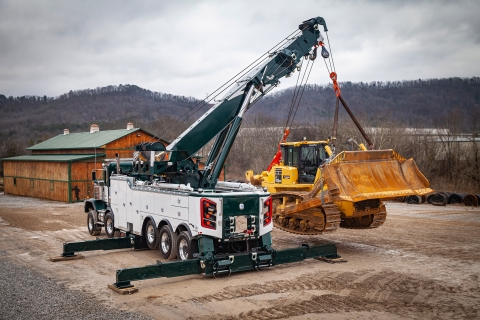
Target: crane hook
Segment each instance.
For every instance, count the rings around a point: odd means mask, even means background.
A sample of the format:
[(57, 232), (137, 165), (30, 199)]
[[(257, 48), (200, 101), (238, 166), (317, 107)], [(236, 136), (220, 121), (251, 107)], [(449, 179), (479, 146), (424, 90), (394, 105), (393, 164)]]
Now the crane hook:
[(331, 72), (330, 75), (330, 77), (333, 83), (333, 88), (336, 96), (339, 97), (341, 96), (341, 92), (337, 82), (337, 74), (335, 72)]

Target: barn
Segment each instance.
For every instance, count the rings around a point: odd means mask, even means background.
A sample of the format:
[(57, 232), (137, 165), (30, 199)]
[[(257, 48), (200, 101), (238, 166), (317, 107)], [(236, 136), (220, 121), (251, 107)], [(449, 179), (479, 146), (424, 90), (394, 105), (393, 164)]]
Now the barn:
[[(128, 123), (126, 129), (101, 131), (98, 125), (94, 124), (90, 127), (90, 131), (81, 133), (69, 133), (69, 129), (65, 129), (64, 133), (26, 149), (31, 151), (31, 155), (26, 155), (3, 159), (4, 171), (4, 193), (10, 194), (35, 197), (67, 202), (81, 201), (92, 196), (93, 186), (91, 179), (91, 173), (93, 169), (101, 169), (101, 164), (106, 160), (113, 160), (117, 152), (121, 158), (131, 158), (134, 146), (143, 142), (157, 141), (154, 135), (140, 128), (134, 128), (132, 123)], [(165, 141), (160, 140), (165, 145), (169, 144)]]

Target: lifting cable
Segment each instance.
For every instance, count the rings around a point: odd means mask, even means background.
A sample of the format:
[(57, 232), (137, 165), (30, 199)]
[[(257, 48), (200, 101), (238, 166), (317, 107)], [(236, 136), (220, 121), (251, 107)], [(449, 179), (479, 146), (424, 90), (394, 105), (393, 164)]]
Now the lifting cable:
[[(300, 72), (295, 86), (291, 105), (285, 126), (283, 129), (283, 133), (288, 128), (292, 127), (297, 112), (307, 84), (315, 59), (313, 62), (308, 73), (307, 79), (303, 82), (306, 73), (310, 62), (309, 58), (304, 74), (300, 83), (300, 88), (298, 82), (300, 78)], [(332, 72), (336, 72), (333, 58), (333, 54), (330, 43), (329, 39), (328, 32), (325, 32), (327, 39), (329, 54), (327, 58), (323, 57), (326, 68), (330, 78)], [(326, 59), (328, 61), (328, 65), (327, 63)], [(299, 93), (301, 89), (301, 94)]]
[[(290, 126), (292, 126), (301, 100), (303, 96), (304, 90), (305, 92), (306, 85), (308, 81), (311, 71), (313, 67), (314, 61), (313, 61), (310, 67), (307, 78), (303, 86), (301, 94), (296, 107), (295, 110), (295, 112), (293, 116), (292, 120), (290, 124)], [(304, 75), (305, 77), (306, 69), (305, 71)], [(307, 66), (308, 68), (308, 65)]]
[[(331, 64), (333, 64), (333, 72), (336, 72), (335, 67), (333, 56), (333, 52), (330, 45), (328, 34), (328, 32), (324, 32), (326, 33), (328, 45), (331, 59)], [(330, 62), (330, 59), (329, 60)]]
[[(159, 141), (168, 131), (168, 129), (186, 121), (192, 116), (196, 113), (202, 108), (208, 104), (217, 97), (217, 96), (225, 91), (235, 83), (235, 81), (225, 87), (226, 85), (240, 74), (244, 72), (248, 68), (253, 65), (250, 69), (244, 73), (247, 73), (264, 61), (268, 57), (264, 57), (261, 61), (262, 56), (251, 64), (214, 91), (213, 93), (209, 95), (203, 100), (198, 103), (192, 108), (176, 119), (169, 125), (165, 128), (158, 135), (158, 139), (155, 141)], [(153, 140), (156, 138), (152, 138), (149, 140)], [(260, 61), (257, 63), (258, 59)], [(219, 90), (223, 88), (220, 92)]]
[[(258, 102), (261, 98), (263, 96), (269, 93), (274, 87), (275, 86), (270, 86), (272, 87), (267, 88), (263, 94), (255, 99), (255, 100), (251, 102), (248, 108), (250, 108)], [(216, 162), (220, 155), (220, 152), (212, 161), (212, 163), (216, 163)], [(230, 126), (232, 122), (236, 119), (232, 119), (227, 125), (226, 127)], [(192, 158), (194, 154), (193, 154), (189, 156), (188, 159)], [(179, 163), (178, 161), (177, 163)], [(222, 147), (223, 149), (223, 146)]]
[[(261, 94), (263, 95), (258, 96), (255, 100), (250, 103), (247, 109), (247, 110), (251, 108), (254, 105), (264, 96), (270, 92), (275, 86), (270, 86)], [(225, 126), (227, 127), (232, 124), (235, 119), (233, 119)], [(212, 163), (215, 163), (217, 160), (220, 154), (219, 153), (215, 159), (213, 159)], [(282, 70), (277, 73), (272, 75), (276, 76), (282, 72), (284, 71)], [(193, 154), (186, 159), (189, 159), (193, 157), (195, 155)], [(279, 64), (282, 64), (287, 58), (286, 58)], [(279, 69), (277, 68), (274, 72)], [(155, 141), (159, 141), (159, 138), (158, 140)], [(223, 92), (225, 90), (224, 88)], [(176, 162), (179, 163), (179, 162), (180, 161)]]
[[(189, 110), (179, 117), (168, 126), (158, 133), (156, 141), (159, 141), (167, 133), (169, 129), (178, 124), (184, 122), (219, 95), (230, 87), (236, 82), (238, 78), (243, 76), (252, 70), (261, 63), (268, 58), (273, 50), (273, 54), (277, 48), (285, 43), (284, 42), (289, 40), (294, 37), (301, 31), (296, 30), (282, 40), (248, 66), (238, 73), (233, 77), (227, 81), (204, 99), (198, 103), (190, 110)], [(152, 137), (149, 141), (155, 140), (155, 137)]]
[[(307, 79), (304, 81), (309, 65), (311, 61), (310, 59), (309, 59), (301, 80), (300, 85), (295, 87), (289, 114), (286, 125), (284, 129), (284, 130), (289, 127), (291, 127), (295, 118), (304, 91), (309, 78), (310, 72), (313, 67), (314, 59), (310, 66), (310, 70), (308, 74)], [(303, 90), (302, 91), (301, 95), (299, 95), (301, 90)], [(299, 73), (299, 79), (300, 77), (300, 71)], [(290, 116), (293, 114), (293, 117)], [(298, 81), (297, 79), (297, 83), (298, 85)], [(291, 117), (291, 122), (290, 120)]]
[[(333, 53), (330, 44), (328, 34), (328, 32), (325, 32), (326, 34), (328, 45), (329, 52), (329, 56), (326, 58), (324, 58), (324, 62), (328, 73), (330, 78), (331, 78), (331, 73), (334, 72), (336, 73), (334, 61), (333, 57)], [(327, 61), (328, 59), (328, 63), (327, 65)], [(329, 66), (330, 64), (330, 68)]]
[[(285, 129), (289, 127), (289, 123), (293, 110), (294, 103), (296, 96), (297, 92), (298, 84), (300, 78), (301, 72), (299, 72), (295, 86), (293, 91), (292, 99), (286, 123), (283, 129), (283, 133), (285, 130)], [(307, 66), (308, 68), (308, 63)], [(302, 80), (303, 82), (303, 79)]]

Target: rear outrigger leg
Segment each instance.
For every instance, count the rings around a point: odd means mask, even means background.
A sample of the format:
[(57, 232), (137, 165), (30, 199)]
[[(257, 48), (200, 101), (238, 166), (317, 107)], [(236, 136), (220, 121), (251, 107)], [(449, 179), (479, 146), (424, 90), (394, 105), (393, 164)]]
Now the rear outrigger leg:
[(314, 246), (303, 244), (302, 247), (281, 250), (277, 251), (271, 248), (268, 243), (262, 250), (236, 254), (216, 254), (209, 252), (198, 255), (195, 259), (162, 263), (158, 260), (156, 264), (139, 267), (129, 268), (117, 270), (116, 275), (116, 283), (107, 286), (116, 292), (120, 289), (134, 288), (130, 281), (135, 281), (165, 277), (169, 278), (197, 274), (203, 274), (216, 276), (222, 274), (229, 274), (242, 271), (257, 270), (277, 265), (298, 262), (306, 259), (322, 257), (328, 259), (338, 259), (337, 249), (334, 244), (329, 244)]
[(62, 261), (79, 259), (83, 259), (83, 255), (75, 255), (76, 252), (90, 251), (101, 250), (111, 250), (128, 248), (139, 249), (143, 249), (147, 248), (144, 238), (135, 234), (131, 234), (127, 232), (124, 237), (112, 238), (98, 238), (95, 240), (90, 240), (78, 242), (74, 242), (64, 243), (63, 248), (63, 253), (58, 257), (54, 257), (50, 258), (50, 261), (55, 262)]

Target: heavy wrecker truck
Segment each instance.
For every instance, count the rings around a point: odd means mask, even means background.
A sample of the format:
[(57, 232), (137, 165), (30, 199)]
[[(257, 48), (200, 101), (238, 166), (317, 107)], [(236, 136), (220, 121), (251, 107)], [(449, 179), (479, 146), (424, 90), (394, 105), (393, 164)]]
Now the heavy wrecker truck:
[[(259, 99), (279, 84), (279, 79), (292, 74), (305, 58), (315, 59), (317, 47), (322, 46), (321, 25), (327, 31), (326, 23), (323, 18), (317, 17), (302, 22), (297, 30), (254, 63), (234, 80), (222, 98), (167, 147), (157, 142), (145, 142), (135, 147), (133, 160), (123, 161), (117, 157), (116, 161), (104, 165), (101, 175), (94, 174), (94, 198), (85, 201), (88, 229), (91, 235), (99, 235), (103, 227), (109, 238), (64, 244), (63, 257), (72, 257), (77, 252), (92, 250), (107, 250), (128, 247), (158, 249), (163, 259), (179, 260), (117, 271), (116, 281), (111, 288), (121, 289), (132, 287), (130, 281), (161, 277), (169, 277), (201, 273), (214, 275), (239, 271), (258, 269), (320, 256), (330, 258), (338, 257), (335, 245), (307, 246), (277, 251), (272, 248), (272, 199), (267, 189), (249, 184), (217, 181), (220, 173), (241, 125), (245, 112)], [(200, 170), (197, 163), (191, 158), (212, 139), (215, 139), (204, 168)], [(244, 218), (243, 227), (237, 223)], [(124, 236), (116, 237), (120, 231)]]

